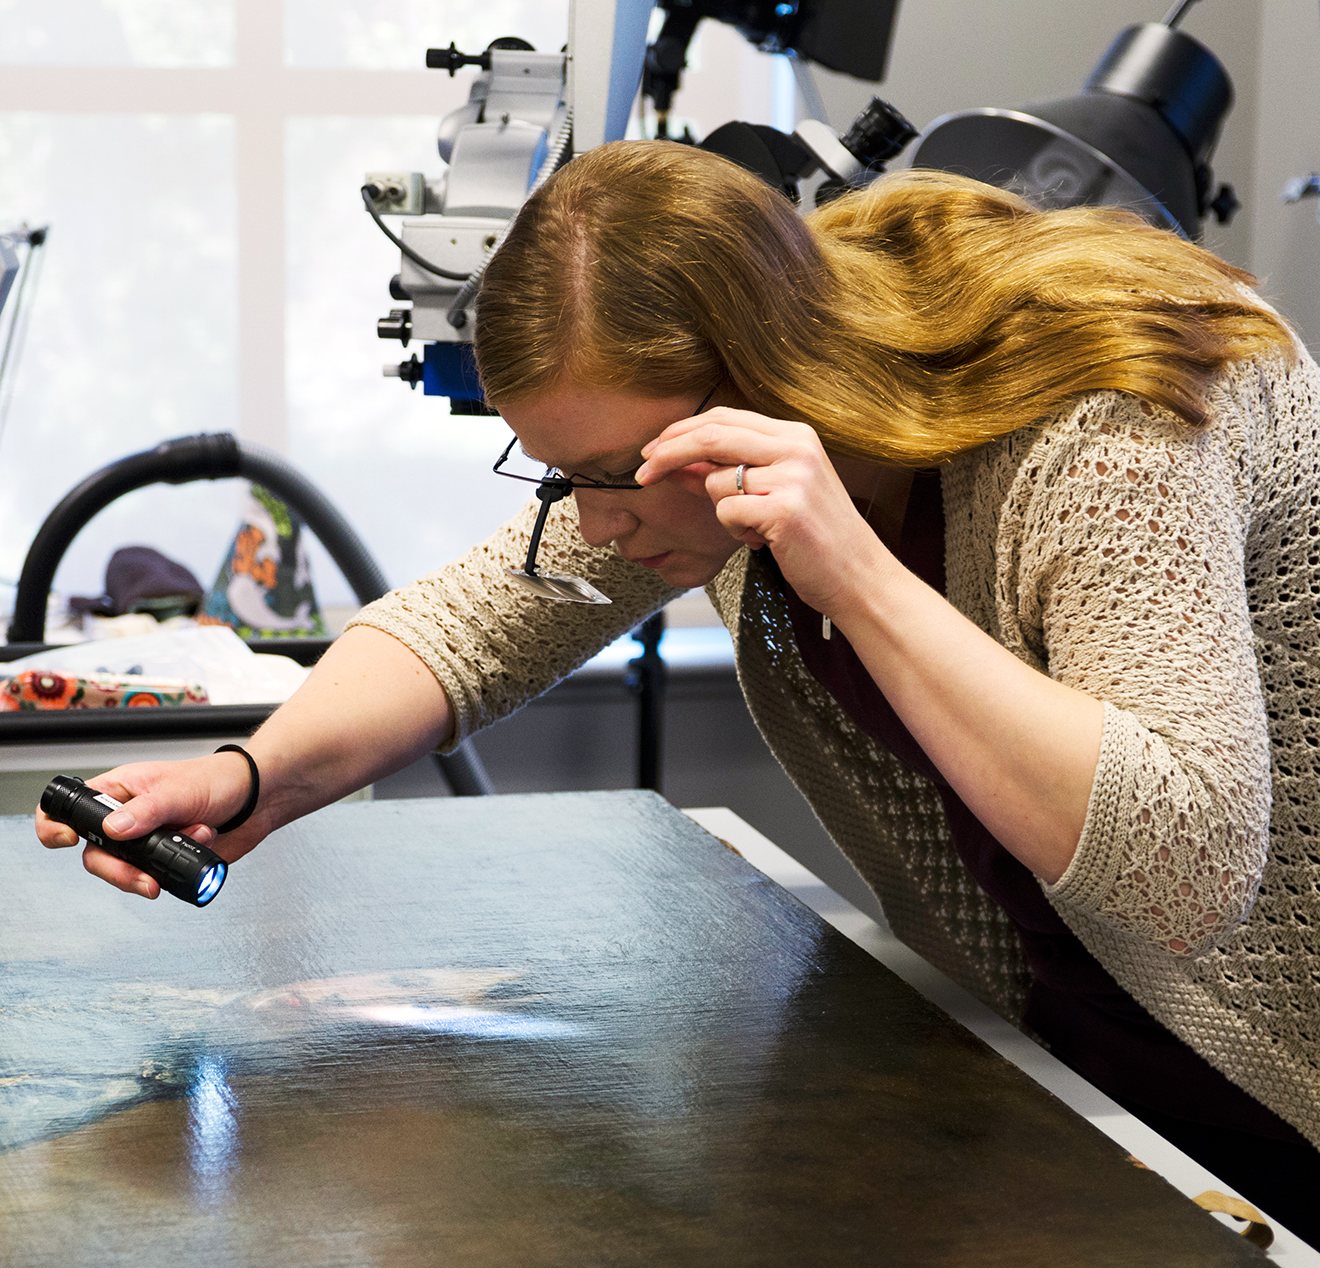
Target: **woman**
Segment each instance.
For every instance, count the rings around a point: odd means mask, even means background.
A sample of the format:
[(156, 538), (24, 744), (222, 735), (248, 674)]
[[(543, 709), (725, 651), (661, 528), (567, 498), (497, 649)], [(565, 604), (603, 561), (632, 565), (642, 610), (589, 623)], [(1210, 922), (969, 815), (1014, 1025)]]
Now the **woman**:
[[(877, 895), (899, 936), (1303, 1235), (1320, 1166), (1320, 982), (1315, 702), (1320, 652), (1309, 584), (1320, 482), (1320, 372), (1234, 268), (1121, 212), (1035, 212), (1009, 193), (934, 173), (891, 176), (800, 221), (783, 198), (724, 160), (672, 144), (616, 143), (574, 160), (528, 203), (485, 277), (476, 346), (484, 388), (533, 458), (581, 477), (571, 510), (554, 508), (541, 557), (604, 590), (613, 606), (551, 604), (521, 591), (504, 572), (524, 551), (532, 510), (460, 561), (366, 608), (301, 690), (249, 743), (264, 790), (254, 817), (220, 844), (237, 858), (275, 827), (521, 706), (683, 588), (704, 584), (733, 634), (747, 702), (773, 749)], [(121, 768), (96, 782), (129, 803), (105, 824), (117, 836), (186, 821), (204, 839), (245, 801), (249, 772), (239, 754)], [(152, 897), (156, 884), (100, 850), (87, 851), (89, 871)], [(46, 845), (74, 844), (69, 830), (38, 821)]]

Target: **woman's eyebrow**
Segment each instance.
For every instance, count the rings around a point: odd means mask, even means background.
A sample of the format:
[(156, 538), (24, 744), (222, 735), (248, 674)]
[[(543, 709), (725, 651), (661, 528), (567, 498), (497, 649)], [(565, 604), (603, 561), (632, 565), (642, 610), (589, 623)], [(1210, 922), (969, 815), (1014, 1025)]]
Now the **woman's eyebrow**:
[[(616, 450), (586, 458), (570, 465), (575, 468), (595, 468), (601, 471), (614, 464), (615, 460), (631, 462), (634, 467), (641, 464), (640, 448), (636, 446), (627, 446)], [(524, 455), (531, 461), (547, 467), (551, 465), (531, 453), (520, 440), (518, 447)], [(569, 468), (561, 466), (557, 469), (567, 470)]]

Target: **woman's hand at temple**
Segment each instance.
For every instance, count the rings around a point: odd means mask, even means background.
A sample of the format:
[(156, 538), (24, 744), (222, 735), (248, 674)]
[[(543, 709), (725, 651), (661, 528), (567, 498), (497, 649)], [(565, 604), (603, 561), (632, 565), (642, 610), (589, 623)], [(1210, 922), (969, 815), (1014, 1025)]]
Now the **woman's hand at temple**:
[[(702, 482), (721, 522), (736, 539), (754, 549), (769, 546), (786, 581), (807, 604), (832, 617), (846, 603), (849, 589), (870, 588), (885, 551), (861, 515), (815, 431), (806, 424), (773, 419), (747, 410), (717, 407), (671, 425), (641, 451), (646, 461), (635, 476), (644, 486), (672, 476), (690, 486)], [(737, 468), (746, 463), (741, 496), (737, 487)], [(887, 473), (876, 467), (876, 483)]]
[[(109, 836), (123, 840), (144, 835), (161, 826), (179, 827), (231, 863), (258, 845), (272, 830), (404, 766), (446, 741), (454, 726), (446, 693), (424, 662), (394, 637), (366, 625), (347, 630), (327, 651), (300, 690), (244, 745), (261, 773), (260, 801), (247, 822), (221, 837), (213, 831), (241, 809), (250, 789), (248, 766), (240, 754), (228, 752), (187, 761), (139, 763), (120, 767), (87, 782), (126, 804), (103, 822)], [(86, 870), (122, 890), (155, 898), (160, 886), (144, 872), (90, 844), (83, 853)], [(37, 810), (37, 837), (50, 849), (77, 845), (77, 834)]]

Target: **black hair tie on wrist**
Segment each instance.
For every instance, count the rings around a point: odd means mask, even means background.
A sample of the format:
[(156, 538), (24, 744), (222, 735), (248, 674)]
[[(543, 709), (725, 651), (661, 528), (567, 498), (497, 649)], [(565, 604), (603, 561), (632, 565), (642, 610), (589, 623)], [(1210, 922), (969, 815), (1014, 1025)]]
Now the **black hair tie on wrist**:
[(250, 773), (250, 787), (248, 797), (239, 811), (230, 819), (216, 829), (217, 835), (225, 834), (235, 830), (247, 822), (256, 808), (260, 793), (260, 777), (258, 767), (253, 757), (241, 746), (234, 744), (225, 744), (214, 750), (215, 754), (233, 752), (242, 756), (248, 765)]

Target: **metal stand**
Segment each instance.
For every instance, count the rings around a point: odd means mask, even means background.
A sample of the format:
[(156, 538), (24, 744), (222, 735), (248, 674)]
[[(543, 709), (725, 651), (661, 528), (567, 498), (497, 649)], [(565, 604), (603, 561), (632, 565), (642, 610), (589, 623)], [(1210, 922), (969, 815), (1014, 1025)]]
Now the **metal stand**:
[(632, 632), (631, 637), (642, 645), (642, 654), (629, 662), (625, 681), (628, 688), (639, 699), (637, 787), (661, 792), (664, 700), (667, 682), (667, 668), (658, 650), (665, 626), (665, 615), (662, 609), (648, 618)]

